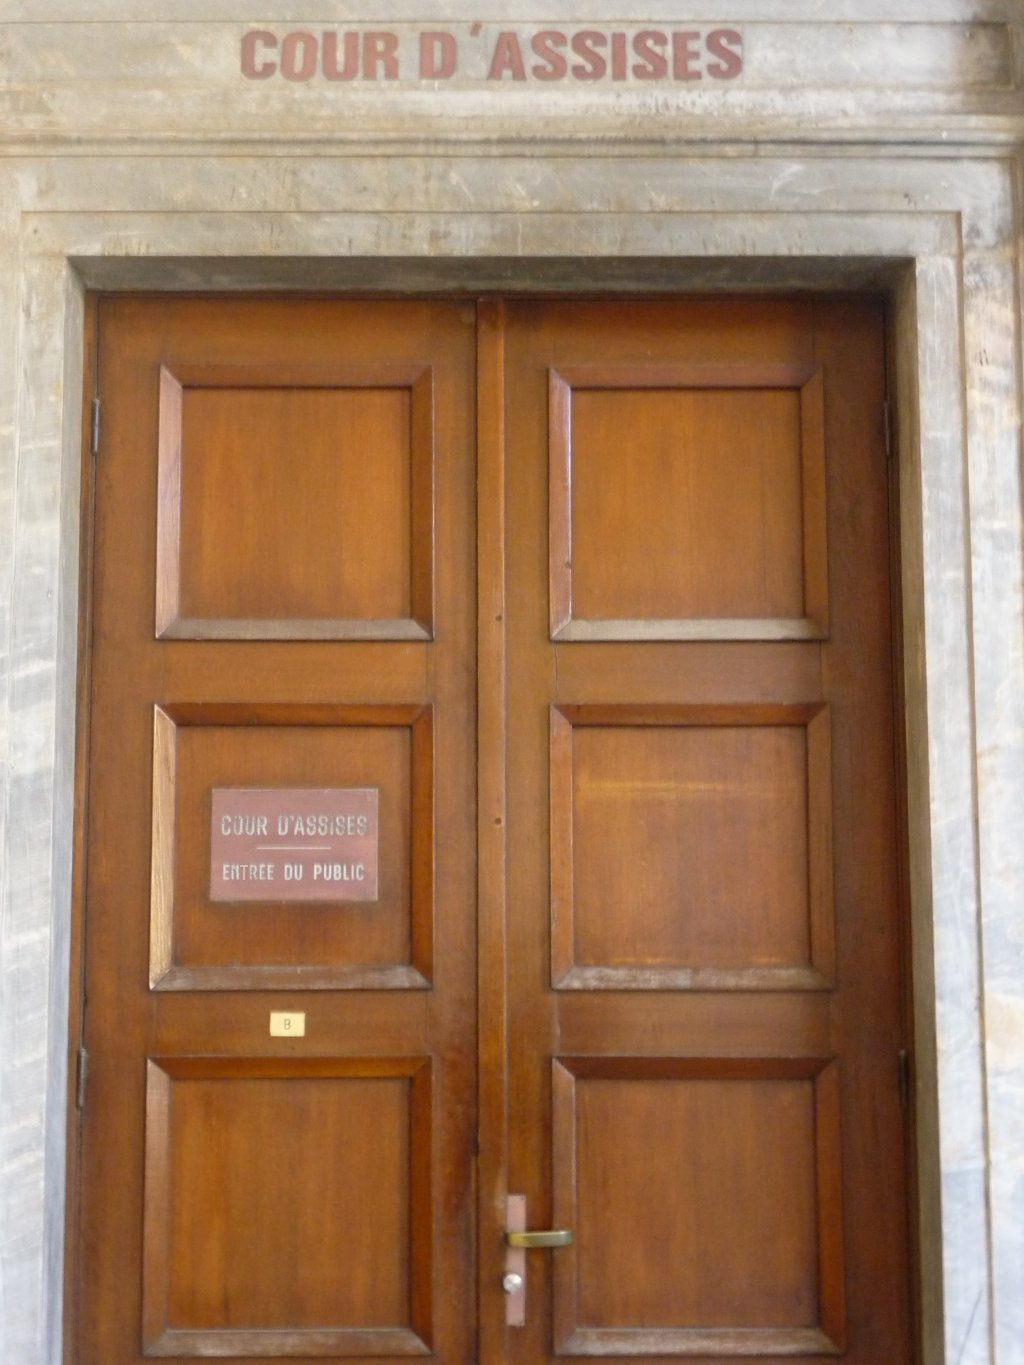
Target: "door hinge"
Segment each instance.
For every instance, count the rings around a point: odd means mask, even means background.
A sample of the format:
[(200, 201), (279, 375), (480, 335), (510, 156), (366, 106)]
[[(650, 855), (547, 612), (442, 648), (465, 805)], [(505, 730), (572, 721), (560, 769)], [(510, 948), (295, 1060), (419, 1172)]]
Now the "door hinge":
[(90, 450), (93, 457), (98, 456), (100, 441), (101, 407), (101, 401), (99, 397), (94, 397), (91, 404)]
[(88, 1077), (89, 1056), (85, 1046), (80, 1046), (77, 1053), (76, 1074), (76, 1108), (80, 1111), (84, 1110)]
[(893, 405), (887, 398), (884, 403), (884, 435), (886, 458), (887, 462), (892, 462), (896, 446), (895, 417)]
[(909, 1111), (911, 1098), (911, 1070), (908, 1049), (899, 1049), (898, 1056), (898, 1083), (901, 1108), (905, 1114)]

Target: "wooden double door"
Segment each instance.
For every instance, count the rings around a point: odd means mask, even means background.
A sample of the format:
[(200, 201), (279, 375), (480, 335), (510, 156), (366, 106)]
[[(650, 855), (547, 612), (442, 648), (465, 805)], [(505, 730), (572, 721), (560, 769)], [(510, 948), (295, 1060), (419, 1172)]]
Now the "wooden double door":
[[(432, 1355), (452, 1365), (576, 1356), (728, 1362), (756, 1358), (900, 1365), (910, 1359), (901, 974), (882, 315), (872, 301), (391, 301), (101, 298), (95, 364), (102, 421), (95, 466), (88, 672), (82, 711), (83, 1063), (72, 1210), (71, 1358), (82, 1365), (126, 1365), (146, 1358), (344, 1360)], [(571, 1244), (523, 1251), (505, 1246), (509, 1226), (571, 1232)]]

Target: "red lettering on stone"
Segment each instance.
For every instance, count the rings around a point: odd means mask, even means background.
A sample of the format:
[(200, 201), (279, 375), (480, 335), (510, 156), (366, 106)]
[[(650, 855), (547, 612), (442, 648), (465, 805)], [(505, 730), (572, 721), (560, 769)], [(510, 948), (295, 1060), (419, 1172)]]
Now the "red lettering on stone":
[(281, 45), (281, 59), (280, 66), (281, 74), (289, 81), (301, 82), (308, 81), (315, 73), (317, 61), (317, 41), (312, 33), (297, 31), (287, 34)]
[(614, 80), (627, 80), (627, 57), (626, 34), (622, 32), (613, 32), (612, 37), (612, 76)]
[(359, 67), (359, 34), (353, 31), (346, 31), (343, 36), (343, 64), (338, 66), (338, 36), (336, 32), (327, 31), (323, 33), (321, 58), (323, 73), (326, 79), (333, 81), (350, 81), (358, 75)]
[(576, 33), (572, 38), (571, 47), (574, 54), (583, 60), (578, 63), (574, 63), (571, 69), (574, 78), (580, 80), (600, 80), (607, 72), (607, 62), (598, 49), (607, 46), (607, 37), (599, 31), (586, 30)]
[(567, 62), (559, 49), (565, 47), (567, 42), (566, 35), (559, 31), (545, 30), (534, 34), (531, 44), (534, 55), (542, 59), (542, 64), (534, 64), (531, 69), (533, 75), (537, 80), (550, 81), (563, 79), (567, 73)]
[(264, 55), (260, 61), (259, 47), (276, 50), (277, 38), (267, 30), (254, 30), (244, 33), (241, 44), (241, 73), (249, 80), (265, 80), (270, 78), (277, 72), (277, 63)]
[(689, 81), (702, 79), (702, 73), (699, 65), (700, 57), (699, 43), (701, 34), (697, 31), (673, 32), (672, 39), (673, 61), (673, 76), (676, 81)]
[(455, 74), (457, 63), (457, 48), (454, 36), (446, 32), (425, 32), (420, 34), (420, 78), (425, 79), (449, 79)]
[[(569, 32), (553, 29), (538, 30), (523, 40), (514, 29), (497, 34), (486, 78), (490, 81), (560, 81), (569, 76), (578, 81), (660, 81), (670, 78), (679, 82), (736, 79), (744, 70), (743, 31), (725, 27), (706, 30), (624, 30), (594, 29)], [(320, 73), (329, 81), (400, 80), (400, 39), (395, 31), (291, 31), (280, 39), (270, 30), (252, 29), (241, 34), (240, 70), (245, 79), (263, 81), (278, 75), (293, 83), (307, 82)], [(457, 36), (448, 30), (424, 30), (419, 33), (419, 80), (446, 82), (458, 74), (460, 53)], [(528, 42), (527, 55), (536, 59), (526, 67), (523, 44)]]
[(399, 71), (398, 62), (398, 36), (391, 32), (368, 32), (364, 35), (363, 50), (363, 76), (367, 79), (376, 79), (378, 66), (382, 66), (385, 80), (394, 80), (398, 78)]
[(636, 35), (633, 46), (635, 55), (641, 60), (632, 67), (634, 77), (641, 80), (652, 80), (663, 79), (668, 73), (668, 63), (666, 58), (658, 49), (667, 45), (667, 38), (664, 33), (644, 30)]
[(743, 41), (741, 32), (731, 29), (716, 29), (708, 33), (706, 40), (707, 51), (721, 61), (708, 64), (707, 71), (708, 75), (716, 79), (736, 79), (743, 71)]
[(523, 59), (517, 35), (513, 32), (501, 32), (497, 39), (487, 80), (501, 80), (507, 72), (515, 81), (525, 81), (526, 75)]

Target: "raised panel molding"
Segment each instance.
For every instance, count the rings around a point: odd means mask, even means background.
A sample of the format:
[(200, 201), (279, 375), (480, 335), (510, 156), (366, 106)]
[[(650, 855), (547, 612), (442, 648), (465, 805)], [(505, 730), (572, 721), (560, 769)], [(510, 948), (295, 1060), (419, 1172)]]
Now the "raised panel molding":
[[(145, 1354), (152, 1357), (266, 1355), (328, 1357), (431, 1354), (431, 1065), (426, 1058), (210, 1057), (152, 1057), (147, 1066), (142, 1332)], [(369, 1201), (374, 1207), (372, 1246), (354, 1244), (345, 1236), (354, 1211)], [(254, 1240), (264, 1248), (271, 1237), (277, 1255), (249, 1259), (246, 1249)], [(310, 1280), (307, 1244), (318, 1246), (321, 1274)], [(325, 1236), (335, 1242), (334, 1255), (323, 1254)], [(274, 1285), (263, 1284), (267, 1266), (274, 1266)], [(274, 1325), (279, 1317), (292, 1320), (287, 1329)], [(252, 1206), (261, 1209), (259, 1221), (249, 1218)], [(324, 1129), (333, 1131), (334, 1141), (323, 1142)], [(294, 1326), (297, 1312), (309, 1325)], [(409, 1282), (415, 1265), (420, 1283)]]
[[(554, 706), (550, 715), (552, 981), (561, 990), (655, 990), (828, 991), (835, 982), (835, 936), (832, 875), (830, 716), (824, 705), (588, 705)], [(709, 803), (724, 813), (731, 796), (748, 804), (746, 823), (757, 829), (750, 800), (773, 816), (772, 835), (756, 834), (762, 857), (775, 859), (776, 890), (770, 932), (761, 924), (767, 892), (761, 881), (751, 884), (747, 923), (733, 921), (726, 932), (720, 927), (736, 907), (695, 901), (686, 858), (699, 860), (706, 879), (715, 882), (708, 819), (719, 828)], [(614, 809), (618, 841), (631, 851), (622, 860), (630, 875), (610, 884), (611, 868), (602, 870), (602, 850), (613, 845), (614, 833), (600, 824), (582, 853), (576, 744), (580, 736), (660, 736), (657, 762), (666, 763), (667, 736), (705, 738), (699, 754), (689, 744), (654, 783), (645, 773), (607, 773), (607, 811)], [(793, 791), (779, 787), (780, 774), (748, 772), (753, 756), (744, 749), (743, 766), (728, 780), (729, 756), (715, 740), (731, 733), (791, 743), (783, 750), (770, 742), (763, 758), (785, 759)], [(677, 833), (662, 844), (683, 864), (676, 877), (648, 864), (646, 845), (628, 832), (645, 830), (643, 802), (669, 810)], [(588, 875), (587, 886), (603, 903), (581, 903), (577, 872), (581, 867)], [(651, 904), (644, 890), (654, 880), (671, 903)], [(688, 755), (702, 764), (700, 772), (682, 771)], [(731, 840), (739, 836), (735, 806), (729, 815)], [(703, 948), (698, 935), (702, 922), (714, 941)], [(749, 960), (736, 958), (746, 930)], [(779, 849), (781, 819), (789, 830), (785, 849)], [(587, 943), (608, 944), (599, 958)], [(723, 857), (732, 856), (728, 840), (718, 847)], [(710, 763), (719, 767), (727, 765), (711, 782)], [(728, 961), (715, 956), (728, 946)], [(686, 824), (698, 819), (700, 834)]]
[[(382, 990), (424, 989), (430, 985), (433, 967), (434, 872), (433, 716), (429, 706), (193, 703), (159, 706), (154, 711), (152, 873), (150, 894), (150, 987), (159, 991), (304, 989)], [(383, 862), (382, 900), (362, 906), (354, 903), (210, 905), (207, 878), (196, 864), (209, 857), (208, 783), (198, 790), (186, 812), (180, 795), (184, 774), (179, 753), (182, 736), (201, 739), (206, 734), (225, 729), (235, 742), (232, 750), (261, 734), (270, 739), (286, 730), (293, 734), (304, 728), (321, 737), (317, 745), (326, 761), (326, 742), (343, 744), (333, 761), (312, 785), (378, 786), (396, 814), (380, 838)], [(255, 955), (254, 929), (291, 946), (302, 932), (324, 953), (318, 926), (328, 926), (338, 958), (333, 964), (258, 959)], [(198, 914), (225, 927), (221, 961), (197, 961), (182, 950), (182, 935)], [(244, 768), (244, 755), (234, 755), (247, 775), (228, 786), (309, 786), (300, 773), (290, 782), (266, 781), (266, 767)], [(367, 754), (345, 757), (346, 740), (362, 734), (371, 747)], [(383, 766), (386, 756), (397, 758), (409, 769), (403, 778)], [(187, 833), (191, 842), (186, 866), (181, 851), (183, 815), (189, 814)], [(249, 929), (229, 930), (238, 915), (253, 917)], [(182, 892), (182, 868), (188, 866), (190, 893)], [(374, 956), (359, 960), (360, 944), (371, 945)], [(388, 945), (405, 944), (401, 958), (391, 957)], [(359, 778), (344, 777), (358, 763)], [(386, 886), (407, 889), (397, 898)]]
[[(825, 499), (824, 377), (821, 370), (792, 363), (734, 363), (694, 364), (597, 364), (555, 368), (549, 373), (550, 567), (550, 636), (557, 641), (818, 640), (828, 637), (828, 565)], [(738, 527), (730, 516), (731, 485), (743, 478), (760, 478), (765, 504), (761, 525)], [(587, 426), (599, 443), (594, 471), (577, 430), (576, 406), (592, 398), (607, 405), (617, 394), (630, 410), (625, 425), (609, 409)], [(602, 528), (602, 539), (581, 538), (573, 504), (586, 494), (600, 513), (580, 520)], [(628, 522), (618, 490), (627, 481), (644, 496), (634, 499), (643, 517)], [(644, 407), (658, 407), (645, 431), (637, 424)], [(692, 429), (675, 437), (672, 420), (686, 420)], [(788, 394), (795, 402), (795, 417), (782, 406)]]
[[(716, 1357), (840, 1355), (846, 1344), (838, 1066), (830, 1058), (614, 1056), (562, 1057), (552, 1062), (555, 1225), (574, 1228), (574, 1243), (554, 1256), (555, 1337), (558, 1354), (575, 1356), (660, 1355)], [(750, 1237), (735, 1252), (738, 1264), (759, 1265), (760, 1276), (738, 1274), (735, 1264), (724, 1279), (705, 1258), (715, 1243), (700, 1231), (716, 1224), (718, 1199), (742, 1197), (745, 1215), (735, 1225), (749, 1227)], [(679, 1176), (692, 1198), (676, 1205), (693, 1215), (685, 1226), (656, 1227), (657, 1210), (672, 1204), (659, 1191)], [(646, 1245), (648, 1255), (625, 1266), (616, 1262), (617, 1218), (631, 1220), (629, 1246)], [(730, 1186), (743, 1151), (758, 1184), (740, 1197)], [(590, 1102), (620, 1125), (609, 1135), (586, 1121)], [(807, 1246), (817, 1264), (816, 1274), (800, 1276), (797, 1248)], [(715, 1321), (687, 1321), (680, 1296)], [(733, 1248), (718, 1246), (718, 1256), (733, 1255)], [(774, 1262), (777, 1279), (764, 1273)]]
[[(433, 475), (434, 453), (433, 376), (431, 368), (375, 365), (203, 365), (161, 367), (159, 381), (156, 636), (165, 639), (220, 640), (422, 640), (431, 638), (433, 609)], [(378, 448), (373, 468), (390, 494), (377, 522), (357, 515), (360, 500), (346, 498), (348, 478), (359, 476), (361, 494), (369, 486), (363, 438), (383, 432), (381, 401), (407, 401), (408, 415), (399, 414), (392, 470), (386, 470)], [(304, 394), (322, 410), (302, 430), (320, 446), (322, 495), (304, 499), (305, 523), (280, 522), (284, 492), (302, 479), (305, 450), (288, 442), (287, 417), (298, 420)], [(187, 403), (190, 395), (219, 403), (219, 412), (207, 416), (218, 439), (204, 441), (200, 423), (194, 435), (206, 457), (188, 480)], [(187, 490), (199, 477), (219, 480), (208, 499), (230, 510), (214, 527), (181, 525), (193, 502)], [(262, 401), (278, 408), (248, 413), (248, 452), (240, 444), (246, 423), (231, 421), (228, 409)], [(254, 607), (246, 616), (217, 608), (218, 597), (237, 598), (240, 594)], [(361, 415), (360, 434), (351, 432), (361, 397), (378, 407)], [(309, 608), (333, 601), (343, 609), (337, 616)], [(255, 458), (264, 441), (272, 442), (273, 460)], [(188, 562), (181, 563), (180, 547), (186, 538), (193, 550)], [(301, 536), (308, 556), (299, 560), (292, 549)], [(257, 492), (268, 483), (271, 502), (261, 505)], [(303, 578), (285, 590), (284, 574)], [(236, 522), (235, 505), (244, 500), (245, 512)], [(309, 524), (309, 502), (318, 520)]]

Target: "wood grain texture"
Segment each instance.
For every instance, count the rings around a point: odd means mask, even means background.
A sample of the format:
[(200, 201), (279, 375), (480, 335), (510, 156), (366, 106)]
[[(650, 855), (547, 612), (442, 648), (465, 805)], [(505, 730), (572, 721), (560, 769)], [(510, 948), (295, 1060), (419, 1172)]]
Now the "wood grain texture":
[(477, 788), (479, 983), (478, 1024), (479, 1047), (478, 1248), (479, 1358), (499, 1360), (506, 1350), (505, 1296), (500, 1287), (505, 1267), (504, 1231), (508, 1185), (508, 1076), (509, 1054), (507, 915), (507, 731), (508, 721), (506, 553), (505, 314), (502, 301), (482, 300), (477, 309), (477, 522), (478, 722)]
[[(416, 1224), (430, 1213), (429, 1164), (411, 1162), (412, 1147), (431, 1153), (429, 1064), (420, 1059), (271, 1060), (162, 1058), (149, 1062), (148, 1075), (144, 1315), (149, 1353), (166, 1354), (187, 1335), (203, 1354), (237, 1348), (240, 1333), (262, 1334), (280, 1353), (347, 1354), (349, 1332), (361, 1332), (371, 1353), (405, 1333), (407, 1351), (425, 1348), (418, 1331), (429, 1332), (429, 1295), (426, 1321), (412, 1312), (411, 1266), (430, 1283), (430, 1230)], [(429, 1182), (424, 1190), (409, 1186), (413, 1175)]]
[[(885, 467), (874, 422), (882, 396), (880, 311), (871, 303), (390, 304), (120, 300), (106, 304), (111, 452), (98, 495), (93, 723), (104, 738), (90, 770), (88, 1026), (97, 1054), (83, 1143), (81, 1365), (137, 1361), (140, 1322), (152, 1355), (383, 1357), (430, 1353), (458, 1365), (485, 1358), (533, 1365), (559, 1354), (733, 1360), (752, 1356), (909, 1365), (903, 1124), (894, 1061), (905, 1040), (900, 990)], [(401, 365), (432, 374), (434, 612), (429, 640), (153, 639), (157, 543), (158, 468), (160, 371), (297, 373), (313, 339), (330, 353), (322, 365)], [(332, 921), (287, 905), (238, 917), (204, 904), (203, 798), (211, 786), (377, 785), (384, 819), (380, 914), (347, 905)], [(757, 447), (761, 411), (711, 377), (783, 373), (784, 459), (750, 483), (714, 474), (721, 498), (757, 502), (756, 512), (701, 514), (698, 590), (715, 589), (736, 523), (751, 515), (766, 534), (740, 536), (763, 616), (746, 639), (651, 638), (680, 582), (669, 538), (620, 575), (595, 552), (609, 529), (668, 522), (704, 476), (660, 431), (686, 425), (665, 377), (700, 371), (702, 420)], [(552, 375), (633, 375), (650, 379), (625, 396), (649, 492), (620, 509), (606, 487), (579, 499), (574, 459), (552, 483)], [(571, 509), (567, 544), (604, 594), (633, 593), (618, 639), (551, 640), (552, 496)], [(525, 1194), (528, 1227), (573, 1226), (574, 1247), (526, 1255), (529, 1309), (522, 1328), (504, 1325), (502, 1221), (508, 1189)], [(583, 422), (606, 476), (630, 451), (595, 409)], [(304, 1038), (268, 1039), (270, 1009), (305, 1012)], [(289, 1242), (324, 1259), (272, 1278), (274, 1249)], [(337, 1294), (327, 1266), (348, 1256), (349, 1239), (368, 1252)], [(769, 545), (784, 545), (782, 578), (761, 572)], [(650, 469), (665, 461), (662, 503)], [(144, 1228), (144, 1275), (132, 1261)]]
[(92, 594), (89, 588), (94, 549), (94, 465), (91, 428), (93, 396), (97, 377), (98, 311), (96, 296), (88, 296), (85, 305), (81, 445), (81, 539), (79, 545), (79, 580), (83, 587), (78, 618), (77, 655), (74, 803), (76, 815), (73, 831), (74, 849), (69, 953), (72, 966), (69, 986), (67, 1066), (65, 1109), (68, 1120), (68, 1140), (65, 1171), (65, 1256), (63, 1268), (63, 1304), (66, 1317), (77, 1320), (79, 1297), (78, 1255), (80, 1178), (80, 1097), (84, 1097), (80, 1074), (80, 1052), (84, 1031), (84, 963), (86, 876), (88, 846), (87, 791), (90, 745), (89, 702), (91, 691)]
[[(240, 713), (222, 705), (213, 707), (157, 708), (154, 718), (153, 859), (151, 902), (150, 981), (154, 989), (232, 990), (284, 988), (300, 982), (304, 989), (423, 988), (430, 984), (433, 952), (434, 823), (433, 722), (431, 708), (371, 707), (349, 708), (247, 707)], [(300, 788), (305, 782), (324, 787), (371, 787), (379, 793), (382, 832), (378, 852), (382, 878), (374, 898), (361, 904), (323, 903), (319, 916), (303, 901), (255, 903), (240, 889), (233, 906), (212, 901), (210, 889), (210, 792), (217, 788)]]
[(594, 364), (551, 369), (549, 376), (550, 613), (552, 637), (566, 640), (819, 638), (827, 633), (828, 605), (823, 466), (822, 377), (799, 363), (698, 363), (678, 366), (647, 359), (637, 364)]
[[(881, 312), (871, 304), (766, 304), (516, 304), (508, 308), (508, 440), (518, 459), (509, 492), (509, 862), (511, 1025), (510, 1181), (528, 1195), (531, 1226), (573, 1225), (575, 1244), (529, 1266), (531, 1311), (511, 1355), (524, 1365), (559, 1355), (737, 1360), (748, 1358), (910, 1362), (905, 1201), (906, 1136), (895, 1077), (902, 1030), (891, 691), (886, 472), (877, 419), (884, 396)], [(740, 639), (660, 639), (647, 603), (665, 607), (658, 524), (686, 518), (687, 480), (650, 479), (639, 516), (625, 477), (635, 427), (646, 421), (646, 463), (671, 462), (673, 446), (643, 409), (658, 388), (639, 389), (628, 422), (590, 420), (588, 439), (601, 453), (602, 486), (581, 502), (576, 442), (565, 459), (567, 395), (549, 377), (582, 374), (702, 365), (786, 367), (792, 377), (785, 542), (800, 547), (788, 581), (801, 580), (798, 639), (784, 626)], [(571, 555), (574, 580), (590, 533), (588, 570), (610, 597), (630, 585), (603, 639), (577, 629), (577, 583), (560, 598), (574, 622), (551, 639), (552, 620), (537, 606)], [(706, 883), (750, 907), (734, 933), (724, 901), (703, 925), (716, 939), (687, 941), (695, 926), (682, 914), (669, 935), (653, 902), (682, 895), (714, 863)], [(689, 785), (722, 806), (722, 820), (658, 835), (652, 791)], [(756, 958), (799, 923), (778, 964), (738, 966), (729, 953)], [(722, 508), (700, 526), (709, 541), (733, 530)], [(630, 519), (630, 564), (607, 529)], [(736, 430), (755, 447), (762, 431), (750, 410)], [(776, 929), (753, 908), (763, 894), (776, 901)], [(717, 545), (700, 560), (724, 566), (730, 552)], [(551, 554), (536, 526), (551, 515)], [(699, 738), (684, 762), (681, 735)], [(741, 741), (734, 759), (716, 745)]]
[[(740, 1334), (780, 1355), (802, 1350), (816, 1334), (819, 1350), (842, 1347), (831, 1335), (843, 1279), (841, 1209), (837, 1201), (819, 1198), (819, 1187), (834, 1171), (838, 1116), (832, 1064), (813, 1059), (563, 1058), (554, 1064), (557, 1219), (576, 1229), (574, 1248), (556, 1262), (556, 1341), (581, 1354), (587, 1345), (605, 1348), (613, 1335), (627, 1338), (624, 1353), (691, 1354), (696, 1338), (709, 1353), (727, 1357), (739, 1349)], [(771, 1228), (770, 1250), (764, 1246), (759, 1229)]]
[(433, 600), (433, 376), (429, 367), (374, 365), (189, 365), (160, 369), (156, 632), (164, 638), (219, 639), (375, 639), (430, 638)]
[(553, 708), (551, 722), (552, 981), (562, 989), (822, 989), (829, 985), (834, 963), (828, 732), (827, 710), (798, 707), (681, 707), (635, 706)]
[[(96, 497), (95, 622), (90, 713), (99, 741), (88, 775), (89, 834), (85, 968), (92, 1075), (83, 1128), (79, 1307), (74, 1350), (82, 1365), (213, 1354), (241, 1359), (442, 1356), (467, 1360), (473, 1328), (462, 1309), (473, 1298), (472, 1151), (475, 1138), (474, 524), (473, 319), (460, 305), (120, 299), (100, 305), (105, 444)], [(402, 383), (402, 448), (425, 443), (431, 458), (386, 479), (392, 506), (417, 504), (422, 536), (403, 512), (402, 602), (380, 608), (413, 621), (418, 639), (312, 638), (304, 626), (279, 638), (155, 639), (161, 457), (160, 388), (180, 379), (185, 409), (195, 394), (231, 396), (234, 381), (272, 380), (300, 398), (325, 377)], [(378, 902), (350, 906), (209, 905), (210, 788), (217, 786), (368, 786), (380, 790), (382, 863)], [(345, 621), (334, 546), (292, 524), (289, 553), (316, 592), (334, 581), (324, 618)], [(199, 424), (235, 466), (272, 421), (230, 397), (231, 414), (248, 412), (247, 432), (234, 432), (224, 413)], [(182, 455), (181, 563), (185, 566), (201, 513), (191, 504), (187, 410)], [(305, 1013), (304, 1038), (270, 1038), (271, 1010)], [(436, 539), (440, 639), (433, 640), (433, 558)], [(305, 418), (307, 434), (326, 448), (333, 439)], [(331, 401), (321, 423), (336, 428), (342, 415)], [(362, 534), (373, 534), (379, 518), (368, 505)], [(303, 500), (302, 482), (274, 496)], [(310, 526), (323, 525), (323, 506), (310, 507)], [(373, 465), (371, 432), (359, 457)]]

